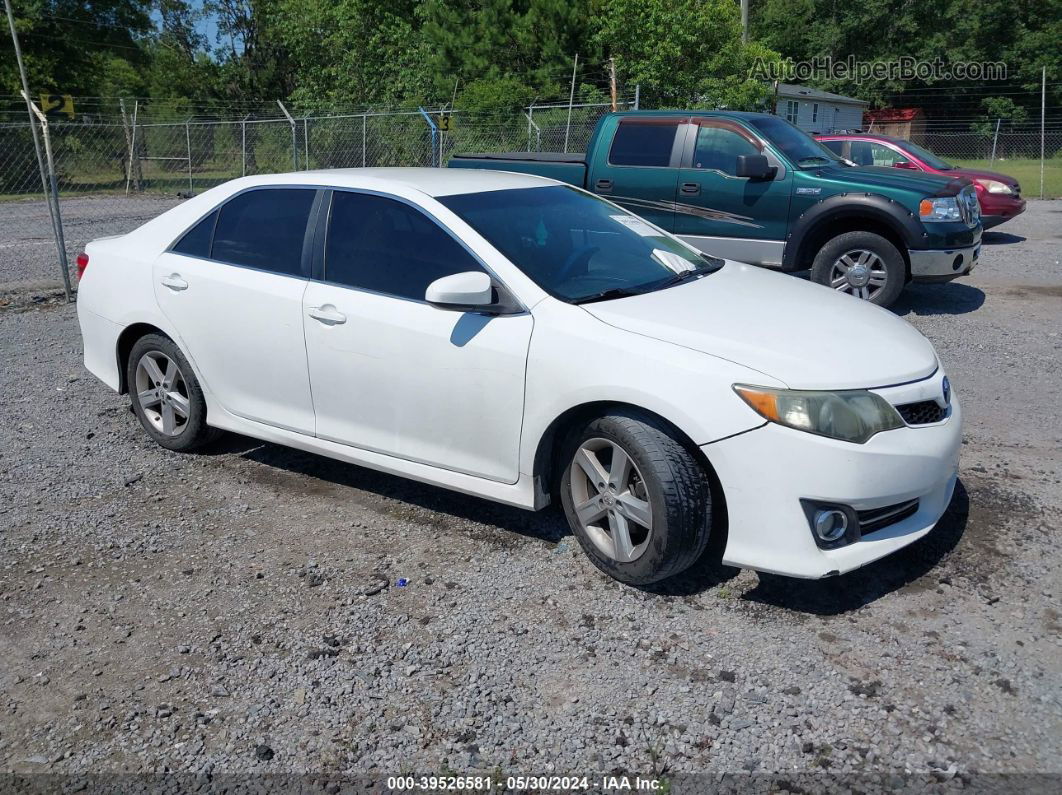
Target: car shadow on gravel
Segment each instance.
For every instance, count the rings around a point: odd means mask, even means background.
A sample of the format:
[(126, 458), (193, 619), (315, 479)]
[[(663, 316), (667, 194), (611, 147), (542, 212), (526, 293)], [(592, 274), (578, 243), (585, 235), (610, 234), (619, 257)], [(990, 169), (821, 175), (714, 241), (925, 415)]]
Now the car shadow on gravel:
[(955, 315), (973, 312), (980, 308), (985, 302), (985, 293), (978, 288), (958, 282), (950, 282), (939, 284), (919, 284), (909, 285), (890, 309), (900, 317), (910, 314), (918, 316)]
[(1007, 245), (1017, 243), (1024, 242), (1027, 238), (1006, 232), (988, 231), (983, 233), (982, 240), (982, 245)]
[(838, 615), (858, 609), (886, 595), (905, 587), (922, 584), (917, 581), (931, 578), (931, 573), (946, 555), (957, 546), (966, 529), (970, 511), (969, 495), (963, 483), (958, 481), (951, 503), (935, 528), (923, 538), (898, 552), (847, 574), (821, 580), (805, 580), (760, 573), (758, 585), (742, 595), (743, 599), (798, 612), (824, 616)]
[[(261, 442), (230, 434), (234, 439), (230, 442), (219, 441), (218, 446), (231, 445), (226, 452), (238, 453), (244, 459), (257, 462), (275, 470), (312, 478), (315, 482), (361, 491), (365, 497), (358, 502), (383, 516), (390, 516), (421, 523), (448, 525), (448, 517), (466, 523), (460, 530), (472, 530), (478, 539), (500, 546), (506, 546), (520, 540), (536, 540), (555, 545), (571, 533), (559, 508), (552, 506), (539, 512), (532, 512), (366, 468), (284, 446)], [(277, 480), (267, 469), (260, 474), (258, 480)], [(398, 501), (402, 504), (397, 509), (393, 501)], [(291, 485), (274, 483), (277, 487)]]

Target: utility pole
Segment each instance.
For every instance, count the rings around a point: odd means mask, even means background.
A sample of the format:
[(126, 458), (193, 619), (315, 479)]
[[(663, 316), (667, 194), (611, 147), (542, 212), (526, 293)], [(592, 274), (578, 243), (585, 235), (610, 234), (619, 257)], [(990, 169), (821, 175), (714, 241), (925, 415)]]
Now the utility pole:
[(43, 188), (48, 205), (53, 228), (53, 235), (58, 252), (66, 299), (69, 303), (72, 299), (69, 270), (63, 237), (57, 187), (54, 177), (50, 180), (46, 171), (41, 149), (33, 105), (30, 96), (28, 80), (26, 74), (12, 8), (11, 0), (4, 0), (14, 50), (23, 88), (22, 93), (25, 100), (30, 127)]
[(743, 43), (748, 43), (749, 7), (749, 0), (740, 0), (740, 7), (742, 30), (742, 39)]
[(564, 145), (564, 152), (567, 153), (568, 149), (569, 136), (575, 87), (576, 74), (578, 63), (578, 55), (577, 52), (574, 59), (570, 90), (570, 95)]
[(613, 112), (617, 112), (617, 88), (615, 66), (614, 58), (610, 57), (609, 60), (610, 87), (611, 101), (611, 108)]

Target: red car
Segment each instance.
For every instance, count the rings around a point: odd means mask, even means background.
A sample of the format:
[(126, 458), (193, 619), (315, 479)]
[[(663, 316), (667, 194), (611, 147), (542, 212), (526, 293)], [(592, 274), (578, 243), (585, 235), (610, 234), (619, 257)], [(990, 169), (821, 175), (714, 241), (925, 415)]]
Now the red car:
[(837, 154), (859, 165), (883, 166), (919, 170), (951, 177), (966, 177), (974, 183), (981, 208), (983, 229), (989, 229), (1015, 217), (1025, 211), (1026, 201), (1020, 196), (1020, 184), (1012, 177), (996, 172), (952, 166), (931, 152), (909, 141), (889, 136), (866, 133), (816, 135), (817, 139)]

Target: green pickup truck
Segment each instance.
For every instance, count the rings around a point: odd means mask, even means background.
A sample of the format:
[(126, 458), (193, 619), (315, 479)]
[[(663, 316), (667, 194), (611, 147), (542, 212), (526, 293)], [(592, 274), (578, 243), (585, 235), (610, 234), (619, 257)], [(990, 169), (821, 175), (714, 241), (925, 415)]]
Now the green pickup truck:
[(519, 152), (454, 155), (448, 166), (531, 173), (570, 183), (604, 196), (676, 235), (707, 254), (788, 271), (811, 270), (812, 280), (884, 306), (892, 304), (908, 282), (944, 282), (969, 273), (979, 257), (982, 230), (975, 188), (966, 180), (882, 167), (857, 167), (840, 157), (785, 120), (770, 114), (735, 112), (634, 111), (606, 114), (598, 123), (585, 154)]

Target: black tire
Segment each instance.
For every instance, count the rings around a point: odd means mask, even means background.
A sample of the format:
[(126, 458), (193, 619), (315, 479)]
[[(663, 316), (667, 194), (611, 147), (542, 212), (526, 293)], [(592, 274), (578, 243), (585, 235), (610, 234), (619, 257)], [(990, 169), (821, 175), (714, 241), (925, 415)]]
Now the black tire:
[(835, 263), (846, 253), (856, 251), (869, 251), (881, 261), (887, 278), (885, 284), (871, 293), (869, 298), (862, 299), (883, 307), (891, 306), (898, 298), (906, 282), (906, 267), (902, 254), (890, 241), (879, 235), (864, 231), (855, 231), (842, 234), (827, 241), (815, 256), (811, 270), (811, 280), (817, 283), (832, 288), (831, 280)]
[[(221, 433), (206, 424), (207, 406), (194, 372), (186, 358), (175, 343), (167, 337), (160, 334), (148, 334), (136, 341), (132, 347), (126, 365), (126, 380), (133, 410), (148, 435), (161, 446), (170, 450), (181, 452), (192, 451), (216, 439)], [(162, 354), (176, 364), (179, 370), (188, 407), (187, 418), (173, 435), (162, 432), (149, 417), (138, 396), (137, 379), (137, 368), (142, 359), (149, 354)]]
[[(632, 410), (613, 413), (593, 420), (569, 435), (561, 449), (565, 465), (559, 485), (562, 505), (570, 526), (587, 556), (600, 570), (621, 582), (633, 585), (647, 585), (677, 575), (698, 560), (708, 544), (711, 527), (712, 501), (708, 478), (690, 450), (677, 440), (667, 425), (651, 415)], [(584, 529), (575, 512), (572, 485), (572, 471), (575, 455), (583, 445), (594, 440), (604, 440), (619, 445), (630, 457), (652, 507), (651, 530), (644, 542), (644, 551), (634, 560), (622, 563), (604, 553)]]

